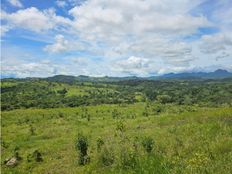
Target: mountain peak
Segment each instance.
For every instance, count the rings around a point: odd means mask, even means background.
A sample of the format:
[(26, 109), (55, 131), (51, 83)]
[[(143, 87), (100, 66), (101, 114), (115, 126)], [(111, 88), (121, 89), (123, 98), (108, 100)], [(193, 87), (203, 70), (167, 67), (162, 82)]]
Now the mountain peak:
[(217, 71), (213, 71), (216, 73), (230, 73), (226, 70), (220, 69), (215, 70)]

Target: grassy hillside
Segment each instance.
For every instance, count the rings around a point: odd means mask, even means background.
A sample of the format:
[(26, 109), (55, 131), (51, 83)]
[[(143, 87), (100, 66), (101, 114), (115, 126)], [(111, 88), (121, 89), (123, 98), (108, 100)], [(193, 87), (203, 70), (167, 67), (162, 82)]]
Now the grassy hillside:
[[(168, 173), (172, 174), (219, 173), (230, 174), (232, 171), (232, 108), (204, 108), (185, 106), (177, 106), (170, 104), (163, 105), (151, 103), (138, 103), (129, 105), (103, 105), (73, 108), (43, 109), (37, 109), (17, 110), (2, 112), (2, 173), (62, 173), (66, 174), (75, 173), (159, 173), (165, 174)], [(80, 151), (76, 148), (78, 136), (86, 138), (88, 145), (87, 151), (89, 163), (83, 165), (79, 165)], [(20, 158), (16, 167), (8, 167), (4, 165), (4, 160), (17, 154)], [(40, 158), (33, 154), (40, 152)]]
[(54, 78), (41, 79), (32, 78), (28, 79), (6, 79), (1, 81), (1, 107), (2, 111), (1, 118), (1, 159), (2, 173), (23, 174), (27, 173), (40, 174), (74, 174), (79, 173), (150, 174), (227, 174), (232, 173), (232, 79), (208, 80), (195, 79), (191, 80), (158, 80), (124, 79), (120, 81), (118, 77), (113, 81), (104, 80), (94, 81), (83, 76), (81, 81), (68, 77), (59, 76)]

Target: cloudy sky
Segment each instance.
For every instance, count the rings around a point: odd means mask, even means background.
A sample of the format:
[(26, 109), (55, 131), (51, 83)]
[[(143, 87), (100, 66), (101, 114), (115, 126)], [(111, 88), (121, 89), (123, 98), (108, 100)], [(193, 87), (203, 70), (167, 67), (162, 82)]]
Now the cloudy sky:
[(1, 69), (2, 77), (41, 77), (52, 76), (57, 74), (76, 75), (105, 76), (128, 76), (132, 75), (141, 76), (145, 76), (158, 75), (171, 72), (196, 71), (211, 71), (221, 68), (232, 71), (232, 0), (64, 0), (2, 0), (1, 5)]

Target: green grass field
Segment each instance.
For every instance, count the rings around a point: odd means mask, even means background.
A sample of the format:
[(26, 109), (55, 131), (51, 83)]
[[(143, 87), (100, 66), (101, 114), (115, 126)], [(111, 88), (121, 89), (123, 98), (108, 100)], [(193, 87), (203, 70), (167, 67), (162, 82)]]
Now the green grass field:
[[(43, 109), (24, 109), (2, 112), (1, 116), (2, 126), (1, 149), (1, 157), (2, 173), (23, 174), (29, 173), (54, 174), (101, 173), (126, 173), (163, 174), (196, 174), (200, 173), (209, 174), (232, 174), (232, 108), (225, 107), (215, 108), (208, 108), (188, 106), (178, 106), (171, 104), (162, 105), (153, 103), (137, 103), (133, 104), (86, 106), (71, 108)], [(85, 165), (78, 165), (79, 152), (76, 148), (77, 137), (80, 133), (86, 137), (88, 142), (88, 148), (87, 152), (90, 159), (89, 163)], [(21, 159), (15, 167), (9, 167), (4, 164), (4, 160), (15, 155), (16, 151)], [(41, 154), (42, 161), (37, 161), (33, 154), (36, 150)]]

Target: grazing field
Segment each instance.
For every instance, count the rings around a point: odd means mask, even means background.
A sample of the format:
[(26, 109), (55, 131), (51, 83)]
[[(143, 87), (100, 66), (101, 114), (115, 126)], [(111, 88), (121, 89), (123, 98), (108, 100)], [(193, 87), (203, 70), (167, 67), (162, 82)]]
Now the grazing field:
[(2, 173), (23, 174), (27, 173), (42, 174), (50, 174), (103, 173), (126, 174), (130, 173), (143, 174), (216, 174), (232, 174), (232, 79), (204, 80), (200, 79), (178, 80), (158, 80), (101, 78), (81, 77), (77, 78), (66, 76), (56, 76), (51, 78), (41, 79), (37, 78), (21, 79), (4, 79), (1, 83), (1, 159)]
[[(85, 106), (70, 108), (44, 109), (21, 109), (2, 112), (2, 135), (1, 140), (2, 173), (37, 173), (50, 174), (91, 173), (129, 173), (182, 174), (196, 174), (201, 173), (228, 174), (232, 173), (232, 107), (226, 107), (215, 108), (167, 104), (159, 104), (155, 102), (142, 102), (133, 104), (117, 104), (109, 105)], [(17, 163), (14, 167), (5, 165), (3, 161), (17, 155)]]

